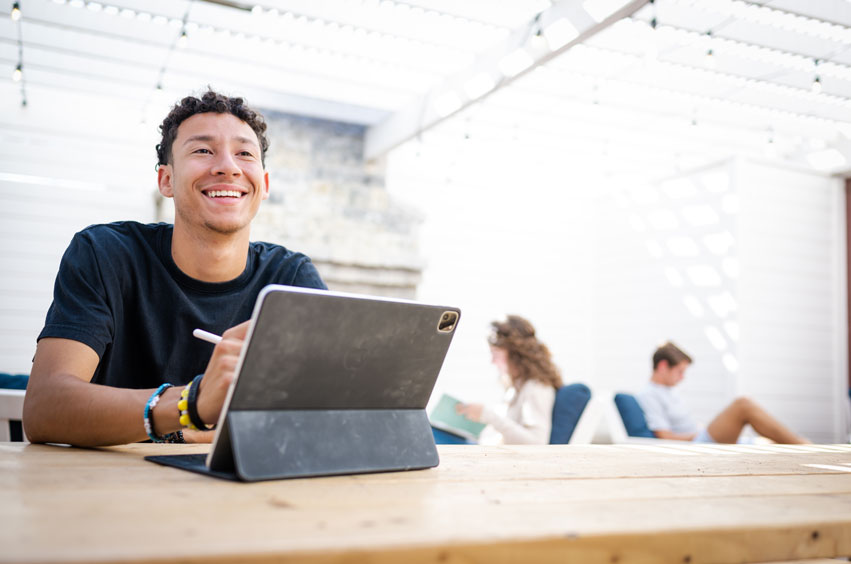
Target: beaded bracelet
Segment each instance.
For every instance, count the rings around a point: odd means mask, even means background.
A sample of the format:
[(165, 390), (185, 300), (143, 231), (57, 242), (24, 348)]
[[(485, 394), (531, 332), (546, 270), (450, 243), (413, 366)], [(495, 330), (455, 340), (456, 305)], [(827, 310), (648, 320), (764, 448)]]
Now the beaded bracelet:
[(198, 428), (191, 419), (188, 408), (189, 404), (189, 397), (196, 380), (192, 380), (181, 392), (181, 398), (178, 403), (178, 408), (180, 412), (179, 420), (180, 424), (187, 428), (194, 430), (198, 430)]
[(170, 433), (164, 436), (165, 440), (164, 442), (169, 443), (177, 443), (182, 444), (186, 443), (182, 430), (179, 430), (173, 433)]
[(209, 430), (215, 428), (215, 425), (209, 426), (205, 423), (198, 412), (197, 405), (198, 394), (200, 389), (200, 384), (204, 374), (198, 374), (193, 380), (191, 384), (191, 388), (188, 392), (187, 399), (187, 409), (190, 421), (196, 428), (203, 430)]
[(165, 442), (170, 440), (172, 433), (161, 437), (156, 435), (153, 426), (151, 419), (152, 411), (159, 401), (161, 395), (173, 384), (163, 383), (150, 397), (145, 406), (143, 414), (143, 420), (145, 431), (152, 442)]

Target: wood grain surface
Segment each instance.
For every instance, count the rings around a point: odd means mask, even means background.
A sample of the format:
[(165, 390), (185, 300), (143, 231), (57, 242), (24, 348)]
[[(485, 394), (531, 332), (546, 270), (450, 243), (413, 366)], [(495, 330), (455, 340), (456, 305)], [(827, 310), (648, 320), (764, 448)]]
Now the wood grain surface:
[(208, 445), (134, 445), (97, 449), (5, 443), (0, 444), (0, 562), (486, 562), (677, 563), (786, 561), (851, 555), (851, 445), (816, 445), (800, 447), (777, 445), (617, 445), (496, 447), (440, 446), (441, 463), (435, 470), (276, 481), (248, 484), (224, 481), (143, 461), (145, 455), (207, 451)]

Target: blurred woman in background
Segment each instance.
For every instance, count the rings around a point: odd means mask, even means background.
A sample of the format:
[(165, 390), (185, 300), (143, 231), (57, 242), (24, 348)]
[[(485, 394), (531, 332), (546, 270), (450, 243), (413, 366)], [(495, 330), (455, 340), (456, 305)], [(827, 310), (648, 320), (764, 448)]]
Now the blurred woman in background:
[(459, 404), (456, 411), (471, 420), (489, 424), (502, 435), (504, 444), (549, 444), (551, 430), (553, 406), (557, 389), (563, 385), (558, 368), (552, 363), (550, 350), (535, 336), (535, 329), (529, 321), (517, 315), (509, 315), (504, 322), (492, 321), (492, 333), (488, 339), (490, 346), (493, 364), (497, 367), (501, 380), (511, 394), (505, 418), (483, 404)]

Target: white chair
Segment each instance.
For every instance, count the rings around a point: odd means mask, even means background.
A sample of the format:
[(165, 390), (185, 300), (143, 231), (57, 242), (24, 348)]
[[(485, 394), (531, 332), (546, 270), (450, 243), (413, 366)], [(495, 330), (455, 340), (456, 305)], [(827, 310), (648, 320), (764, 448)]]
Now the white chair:
[(25, 394), (25, 390), (0, 389), (0, 442), (5, 442), (10, 441), (10, 420), (22, 420), (23, 408)]
[(593, 442), (599, 427), (601, 426), (601, 420), (604, 414), (601, 402), (592, 395), (577, 422), (568, 444), (589, 444)]

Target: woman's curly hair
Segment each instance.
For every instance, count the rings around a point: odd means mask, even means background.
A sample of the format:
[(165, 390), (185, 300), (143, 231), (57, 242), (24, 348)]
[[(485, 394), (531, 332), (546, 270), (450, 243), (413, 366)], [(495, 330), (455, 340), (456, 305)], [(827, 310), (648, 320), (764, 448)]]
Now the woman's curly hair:
[(173, 107), (160, 126), (162, 137), (161, 142), (156, 146), (158, 165), (167, 165), (172, 159), (172, 144), (176, 138), (178, 129), (181, 123), (195, 114), (212, 112), (219, 113), (229, 113), (237, 117), (249, 125), (257, 136), (261, 151), (261, 162), (265, 168), (265, 156), (269, 143), (265, 135), (267, 126), (262, 115), (244, 104), (243, 97), (228, 97), (209, 89), (199, 98), (192, 96), (187, 96)]
[(537, 339), (534, 328), (530, 322), (518, 315), (508, 315), (505, 321), (495, 321), (491, 323), (493, 332), (488, 340), (490, 345), (507, 351), (509, 374), (516, 389), (520, 387), (527, 381), (535, 380), (548, 384), (557, 389), (563, 385), (559, 369), (552, 363), (551, 354), (547, 346)]

